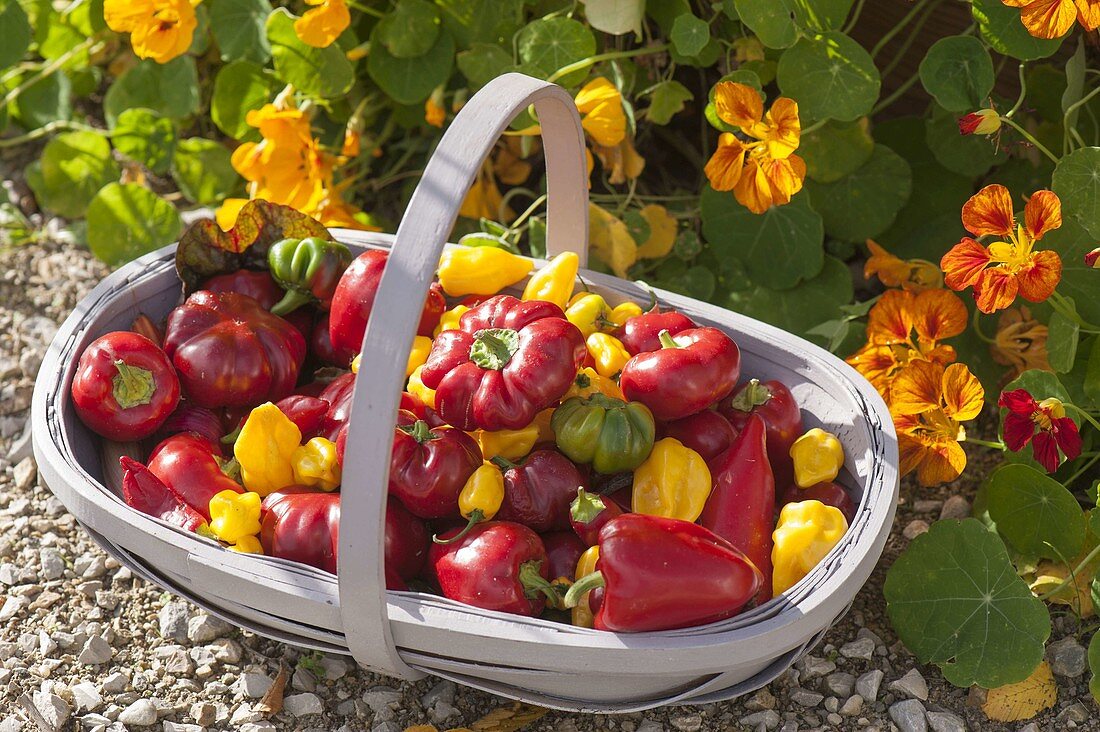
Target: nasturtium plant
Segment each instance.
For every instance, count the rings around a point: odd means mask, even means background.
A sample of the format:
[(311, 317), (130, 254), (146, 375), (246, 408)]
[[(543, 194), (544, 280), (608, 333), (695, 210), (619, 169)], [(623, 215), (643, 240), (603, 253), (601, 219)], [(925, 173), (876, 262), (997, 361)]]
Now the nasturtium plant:
[(111, 183), (101, 189), (88, 205), (87, 216), (89, 229), (88, 244), (97, 257), (110, 264), (123, 263), (176, 240), (183, 228), (180, 218), (174, 207), (143, 186), (133, 183)]
[(1080, 504), (1066, 488), (1037, 469), (1023, 464), (1001, 466), (990, 476), (987, 496), (990, 517), (996, 524), (998, 533), (1019, 553), (1026, 556), (1055, 559), (1076, 556), (1085, 540), (1085, 516)]

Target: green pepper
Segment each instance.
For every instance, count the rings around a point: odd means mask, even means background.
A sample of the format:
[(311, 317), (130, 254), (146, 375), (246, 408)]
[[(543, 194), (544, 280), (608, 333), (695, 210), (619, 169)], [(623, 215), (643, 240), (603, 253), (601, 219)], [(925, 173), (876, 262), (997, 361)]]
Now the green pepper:
[(271, 275), (286, 292), (285, 296), (271, 308), (271, 312), (280, 316), (288, 314), (304, 304), (315, 303), (326, 309), (330, 306), (337, 284), (352, 260), (351, 252), (346, 246), (338, 242), (315, 237), (301, 239), (288, 238), (277, 242), (269, 249), (268, 262)]
[(554, 411), (551, 423), (559, 450), (576, 463), (589, 464), (599, 473), (609, 474), (633, 470), (644, 462), (653, 448), (655, 436), (654, 418), (650, 410), (641, 402), (628, 402), (599, 393), (594, 393), (587, 397), (571, 397)]

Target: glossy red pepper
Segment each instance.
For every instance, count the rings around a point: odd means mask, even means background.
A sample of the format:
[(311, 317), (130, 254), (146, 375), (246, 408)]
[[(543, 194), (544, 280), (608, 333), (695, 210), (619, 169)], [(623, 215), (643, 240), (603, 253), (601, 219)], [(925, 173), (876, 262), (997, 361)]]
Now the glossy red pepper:
[(577, 496), (570, 505), (570, 514), (571, 524), (576, 535), (586, 547), (597, 545), (599, 532), (607, 522), (623, 513), (622, 508), (612, 499), (588, 493), (582, 488), (577, 489)]
[(209, 520), (209, 502), (214, 495), (224, 490), (231, 490), (242, 494), (245, 489), (223, 471), (220, 449), (216, 444), (193, 433), (180, 433), (165, 440), (155, 447), (149, 457), (148, 468), (157, 478), (189, 505)]
[(171, 436), (183, 432), (192, 432), (212, 443), (218, 443), (226, 434), (224, 423), (219, 415), (212, 410), (189, 403), (182, 400), (153, 436), (156, 444)]
[(186, 503), (180, 496), (173, 492), (144, 465), (124, 455), (119, 461), (123, 470), (122, 493), (126, 504), (137, 510), (160, 519), (191, 532), (205, 533), (208, 529), (206, 518), (200, 513)]
[(546, 533), (540, 535), (547, 554), (547, 576), (551, 581), (563, 577), (567, 578), (570, 582), (574, 580), (577, 564), (581, 554), (589, 547), (572, 531), (559, 531)]
[(328, 403), (329, 407), (320, 424), (314, 436), (321, 436), (335, 442), (341, 430), (346, 424), (350, 417), (351, 405), (356, 379), (356, 374), (346, 373), (339, 376), (329, 383), (317, 396)]
[[(429, 551), (429, 561), (435, 578), (444, 596), (476, 607), (526, 616), (537, 616), (542, 612), (548, 599), (556, 599), (556, 593), (548, 581), (548, 559), (542, 541), (532, 529), (517, 523), (493, 520), (475, 525), (463, 538), (448, 544), (433, 543)], [(444, 540), (454, 537), (462, 529), (454, 528), (441, 535)]]
[[(330, 341), (335, 353), (341, 356), (349, 353), (353, 356), (360, 351), (366, 327), (380, 280), (388, 257), (386, 252), (379, 250), (369, 250), (358, 256), (344, 272), (333, 294), (329, 317)], [(430, 336), (447, 306), (442, 290), (437, 283), (432, 283), (418, 328), (418, 335)]]
[(728, 420), (718, 412), (710, 409), (705, 409), (692, 415), (665, 423), (661, 432), (662, 436), (678, 439), (682, 444), (700, 454), (708, 462), (727, 449), (736, 437), (737, 433)]
[(658, 631), (702, 625), (733, 616), (757, 593), (763, 581), (761, 574), (747, 557), (728, 542), (701, 526), (682, 520), (639, 514), (625, 514), (609, 521), (599, 534), (599, 556), (595, 572), (577, 580), (566, 595), (565, 604), (571, 607), (587, 592), (603, 588), (596, 595), (594, 625), (596, 629), (618, 632)]
[(79, 417), (91, 430), (106, 438), (121, 441), (139, 440), (152, 435), (175, 410), (180, 399), (180, 382), (168, 357), (157, 345), (144, 336), (130, 331), (116, 331), (96, 339), (81, 354), (71, 387), (72, 401)]
[(492, 460), (504, 471), (505, 497), (495, 517), (500, 520), (518, 522), (530, 527), (539, 533), (571, 529), (570, 514), (570, 504), (577, 495), (578, 488), (587, 487), (588, 481), (575, 464), (556, 450), (543, 449), (534, 451), (517, 464), (498, 457)]
[(772, 584), (772, 535), (775, 525), (775, 485), (766, 450), (766, 431), (764, 422), (760, 417), (752, 415), (731, 447), (708, 464), (712, 475), (712, 490), (698, 521), (703, 526), (729, 542), (748, 557), (762, 574), (763, 582), (755, 599), (758, 605), (771, 598)]
[(792, 483), (782, 494), (779, 498), (779, 505), (809, 500), (817, 500), (824, 504), (839, 509), (850, 525), (854, 519), (857, 507), (853, 499), (844, 487), (834, 482), (822, 482), (804, 489)]
[(328, 401), (319, 397), (298, 394), (294, 394), (277, 401), (276, 405), (283, 414), (295, 424), (303, 436), (314, 434), (321, 426), (331, 406)]
[(407, 582), (419, 576), (423, 570), (427, 559), (430, 542), (430, 534), (423, 521), (409, 512), (399, 500), (392, 496), (388, 498), (385, 519), (384, 558), (386, 570), (387, 589), (398, 590), (407, 589)]
[(660, 332), (666, 330), (672, 335), (676, 335), (685, 330), (696, 328), (696, 324), (684, 314), (676, 311), (659, 312), (655, 307), (652, 311), (628, 319), (615, 335), (632, 355), (661, 349), (662, 345), (659, 339)]
[[(432, 428), (446, 426), (435, 411), (425, 405), (414, 395), (408, 392), (402, 392), (400, 398), (399, 409), (410, 412), (418, 419), (422, 419)], [(338, 461), (343, 466), (344, 453), (347, 437), (347, 420), (345, 419), (335, 426), (335, 439)], [(325, 415), (328, 420), (332, 411), (330, 407), (329, 415)], [(331, 429), (321, 431), (331, 434)], [(350, 399), (350, 389), (347, 394), (347, 399)]]
[(300, 562), (335, 574), (337, 569), (340, 511), (340, 494), (314, 491), (300, 486), (292, 486), (267, 495), (262, 501), (260, 541), (266, 555)]
[(335, 366), (346, 369), (358, 351), (348, 349), (338, 350), (333, 347), (330, 336), (329, 313), (325, 312), (320, 315), (313, 326), (310, 334), (309, 343), (310, 353), (323, 364)]
[(458, 516), (458, 497), (471, 474), (482, 465), (482, 455), (476, 442), (465, 432), (450, 427), (430, 428), (425, 421), (417, 419), (412, 413), (400, 410), (395, 428), (389, 479), (389, 493), (399, 498), (409, 511), (422, 518), (433, 519)]
[(184, 390), (192, 401), (205, 407), (250, 406), (266, 401), (274, 401), (292, 393), (306, 352), (305, 340), (299, 331), (283, 319), (264, 310), (257, 301), (245, 295), (197, 291), (169, 315), (165, 339), (165, 350), (179, 373)]
[(784, 486), (793, 482), (793, 464), (790, 455), (790, 447), (804, 432), (800, 409), (792, 393), (783, 383), (775, 380), (763, 382), (752, 379), (719, 403), (719, 411), (724, 414), (736, 430), (741, 430), (751, 414), (757, 414), (764, 420), (767, 431), (767, 450), (777, 486)]
[(521, 301), (509, 295), (497, 295), (461, 315), (458, 329), (444, 331), (434, 341), (431, 353), (421, 373), (422, 382), (436, 393), (436, 408), (445, 422), (465, 430), (483, 429), (491, 431), (524, 428), (532, 422), (539, 411), (554, 405), (569, 389), (587, 351), (582, 335), (557, 305), (542, 301)]
[(652, 411), (655, 418), (666, 421), (683, 418), (707, 408), (712, 403), (728, 395), (736, 385), (740, 372), (740, 355), (738, 347), (731, 338), (717, 328), (706, 327), (683, 330), (675, 336), (663, 331), (660, 337), (662, 346), (659, 350), (641, 353), (630, 359), (623, 368), (619, 383), (627, 400), (643, 402)]
[(233, 272), (214, 276), (205, 281), (199, 289), (220, 293), (230, 292), (246, 295), (253, 298), (266, 310), (270, 310), (283, 296), (283, 290), (276, 284), (269, 271), (240, 269)]

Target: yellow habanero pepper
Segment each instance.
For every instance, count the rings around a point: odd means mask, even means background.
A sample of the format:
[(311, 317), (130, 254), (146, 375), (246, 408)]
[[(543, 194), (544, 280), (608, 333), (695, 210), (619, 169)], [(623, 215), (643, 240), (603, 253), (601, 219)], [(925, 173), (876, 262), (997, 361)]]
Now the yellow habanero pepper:
[(562, 398), (562, 402), (574, 396), (585, 398), (594, 393), (600, 393), (606, 396), (626, 401), (621, 389), (615, 381), (601, 375), (590, 367), (584, 367), (577, 374), (572, 385)]
[(439, 323), (433, 331), (433, 336), (436, 337), (442, 332), (448, 330), (458, 329), (461, 316), (470, 309), (467, 305), (459, 304), (444, 312), (441, 317)]
[(538, 425), (533, 422), (529, 425), (517, 430), (505, 430), (493, 431), (479, 430), (471, 434), (478, 443), (485, 459), (489, 459), (499, 456), (511, 461), (516, 461), (530, 453), (539, 438), (540, 430)]
[(538, 432), (535, 442), (535, 444), (555, 441), (555, 433), (551, 424), (554, 408), (548, 408), (539, 412), (532, 423)]
[(454, 543), (462, 538), (479, 522), (491, 520), (500, 509), (505, 494), (503, 473), (493, 462), (484, 461), (482, 466), (475, 470), (467, 480), (458, 498), (458, 504), (462, 517), (468, 519), (468, 524), (456, 535), (447, 539), (432, 538), (435, 543), (442, 544)]
[(835, 480), (844, 462), (844, 453), (842, 445), (836, 436), (819, 428), (813, 428), (806, 432), (793, 443), (789, 452), (792, 459), (796, 483), (800, 488), (808, 488), (819, 483)]
[[(406, 377), (410, 376), (417, 367), (425, 363), (432, 349), (432, 339), (428, 337), (419, 335), (414, 337), (413, 345), (412, 346), (406, 368)], [(358, 374), (361, 361), (361, 354), (357, 354), (351, 362), (350, 369), (353, 374)]]
[(566, 318), (580, 329), (585, 338), (595, 332), (611, 332), (621, 327), (628, 319), (642, 314), (642, 308), (635, 303), (628, 301), (612, 308), (606, 302), (602, 296), (594, 293), (582, 292), (573, 296), (565, 310)]
[(361, 354), (356, 354), (352, 360), (350, 364), (350, 371), (354, 374), (358, 374), (361, 362)]
[(579, 267), (579, 256), (572, 252), (562, 252), (535, 273), (528, 282), (523, 292), (521, 299), (525, 301), (538, 300), (554, 303), (564, 310), (572, 294)]
[[(588, 593), (584, 593), (578, 604), (571, 609), (571, 620), (572, 624), (579, 627), (592, 628), (594, 624), (594, 618), (588, 602)], [(583, 577), (595, 571), (599, 553), (599, 546), (592, 546), (582, 553), (577, 564), (575, 577)]]
[(811, 571), (817, 564), (842, 538), (848, 527), (846, 519), (840, 510), (816, 500), (787, 503), (782, 509), (773, 536), (772, 562), (773, 566), (773, 596), (777, 596), (794, 585)]
[(259, 554), (264, 554), (262, 545), (258, 537), (250, 535), (239, 538), (237, 542), (226, 547), (226, 549), (240, 553)]
[(296, 449), (292, 457), (292, 466), (295, 483), (308, 487), (317, 487), (324, 491), (332, 491), (341, 484), (341, 467), (337, 458), (336, 445), (331, 441), (322, 437), (315, 437)]
[(656, 442), (650, 455), (633, 473), (632, 508), (634, 512), (694, 522), (699, 518), (712, 488), (710, 472), (704, 459), (696, 452), (673, 438), (665, 438)]
[(423, 366), (423, 364), (415, 369), (409, 377), (406, 390), (418, 398), (427, 406), (435, 408), (435, 391), (425, 386), (420, 377)]
[(441, 258), (438, 272), (440, 284), (446, 294), (452, 296), (479, 295), (495, 295), (503, 289), (520, 281), (531, 271), (532, 263), (529, 259), (495, 247), (468, 247), (460, 246), (446, 250)]
[(222, 490), (210, 498), (208, 509), (211, 516), (209, 528), (218, 539), (230, 544), (236, 543), (245, 537), (256, 535), (260, 530), (261, 498), (259, 494), (252, 492), (238, 493), (232, 490)]
[(234, 445), (234, 455), (240, 465), (242, 482), (245, 488), (258, 494), (262, 497), (295, 483), (292, 458), (301, 440), (301, 434), (298, 428), (277, 406), (269, 402), (253, 409), (246, 420)]
[(618, 374), (630, 359), (631, 355), (617, 338), (601, 332), (597, 332), (587, 336), (586, 345), (595, 362), (595, 370), (602, 376), (610, 378)]

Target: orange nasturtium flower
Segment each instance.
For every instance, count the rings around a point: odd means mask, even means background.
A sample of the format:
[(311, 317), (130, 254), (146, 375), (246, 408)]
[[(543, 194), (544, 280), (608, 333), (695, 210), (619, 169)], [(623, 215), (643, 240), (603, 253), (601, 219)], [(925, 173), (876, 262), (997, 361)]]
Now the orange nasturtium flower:
[(717, 115), (723, 122), (740, 128), (740, 135), (725, 133), (719, 136), (718, 147), (704, 168), (706, 175), (715, 191), (733, 191), (736, 199), (753, 213), (761, 214), (773, 205), (785, 205), (802, 187), (807, 169), (802, 158), (794, 153), (800, 143), (800, 123), (797, 104), (793, 99), (779, 97), (765, 115), (760, 94), (750, 86), (732, 82), (720, 82), (715, 89), (715, 107)]
[(865, 278), (869, 279), (875, 274), (886, 287), (900, 287), (908, 291), (915, 292), (943, 287), (942, 273), (936, 264), (920, 259), (904, 260), (892, 254), (873, 240), (869, 239), (865, 241), (871, 255), (865, 264), (864, 273)]
[(444, 88), (440, 86), (433, 91), (425, 101), (424, 110), (424, 115), (426, 123), (437, 128), (442, 128), (446, 118), (446, 111), (443, 105), (444, 99)]
[(350, 12), (344, 0), (306, 0), (306, 5), (317, 6), (305, 12), (302, 17), (294, 21), (294, 30), (301, 41), (313, 47), (324, 48), (332, 44), (348, 27), (351, 21)]
[(1040, 38), (1051, 39), (1062, 37), (1071, 29), (1075, 20), (1090, 32), (1100, 26), (1100, 0), (1001, 0), (1004, 5), (1021, 9), (1021, 21), (1031, 36)]
[[(603, 167), (608, 173), (610, 184), (618, 184), (637, 178), (644, 168), (645, 161), (634, 148), (632, 137), (628, 133), (626, 116), (620, 91), (612, 82), (603, 77), (598, 77), (587, 83), (577, 94), (575, 100), (578, 110), (582, 115), (582, 125), (590, 140), (591, 150), (600, 160)], [(590, 152), (588, 158), (589, 172), (591, 173), (593, 162)]]
[(1062, 225), (1060, 202), (1056, 194), (1048, 190), (1037, 191), (1026, 203), (1023, 225), (1017, 225), (1009, 192), (1003, 185), (995, 184), (985, 187), (967, 201), (962, 210), (963, 226), (977, 237), (990, 235), (1002, 238), (986, 246), (966, 236), (943, 256), (940, 263), (947, 286), (958, 292), (972, 286), (978, 309), (987, 314), (1006, 308), (1012, 304), (1018, 294), (1030, 302), (1042, 302), (1052, 294), (1061, 277), (1062, 263), (1057, 253), (1049, 250), (1035, 251), (1034, 244), (1048, 232)]
[(893, 384), (903, 370), (915, 362), (926, 361), (947, 365), (955, 360), (955, 349), (941, 341), (964, 332), (967, 324), (967, 311), (963, 302), (952, 292), (942, 289), (934, 289), (916, 293), (900, 290), (887, 290), (869, 312), (867, 328), (867, 345), (848, 358), (848, 362), (862, 374), (888, 400)]
[(135, 54), (142, 59), (151, 59), (159, 63), (165, 63), (185, 53), (191, 45), (197, 22), (195, 11), (191, 0), (105, 0), (103, 8), (104, 19), (109, 28), (116, 32), (129, 32), (131, 36), (131, 45)]
[(947, 366), (929, 361), (917, 361), (900, 373), (894, 383), (889, 403), (898, 435), (901, 471), (903, 475), (916, 470), (918, 482), (927, 487), (956, 479), (966, 467), (966, 456), (958, 442), (966, 437), (961, 423), (977, 418), (984, 403), (984, 390), (979, 381), (964, 364), (957, 363)]
[(990, 353), (996, 363), (1011, 367), (1004, 381), (1010, 381), (1027, 370), (1034, 369), (1052, 371), (1048, 358), (1047, 347), (1048, 327), (1033, 318), (1029, 308), (1022, 306), (1018, 308), (1009, 308), (1001, 313), (994, 338), (994, 342), (990, 344)]

